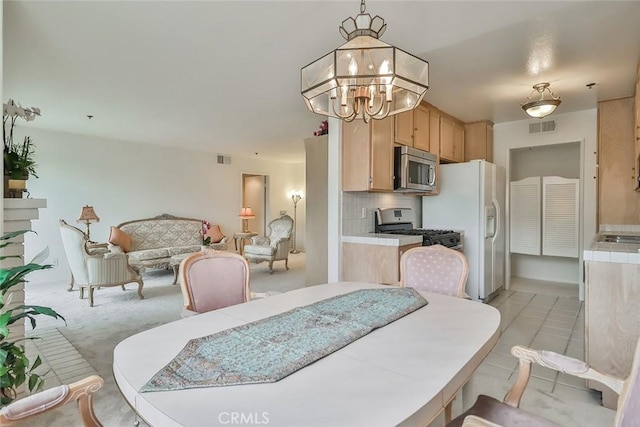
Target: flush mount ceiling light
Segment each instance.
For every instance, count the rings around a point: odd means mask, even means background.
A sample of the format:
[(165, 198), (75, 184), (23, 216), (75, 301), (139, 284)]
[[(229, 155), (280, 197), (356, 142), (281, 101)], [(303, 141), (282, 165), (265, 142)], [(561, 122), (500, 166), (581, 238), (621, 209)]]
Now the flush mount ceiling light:
[[(545, 82), (546, 83), (539, 83), (533, 86), (533, 90), (527, 99), (526, 103), (521, 105), (523, 109), (530, 117), (537, 118), (543, 118), (554, 112), (557, 107), (561, 102), (560, 98), (555, 96), (549, 88), (550, 84)], [(536, 92), (540, 95), (539, 99), (532, 100), (532, 97)], [(549, 98), (545, 99), (545, 91), (549, 93)]]
[(373, 19), (366, 11), (365, 0), (361, 0), (359, 15), (344, 20), (339, 28), (341, 34), (348, 42), (301, 69), (301, 92), (309, 109), (314, 113), (350, 121), (360, 117), (366, 122), (371, 118), (379, 119), (415, 108), (419, 104), (428, 88), (428, 62), (379, 40), (387, 27), (383, 19), (376, 15)]

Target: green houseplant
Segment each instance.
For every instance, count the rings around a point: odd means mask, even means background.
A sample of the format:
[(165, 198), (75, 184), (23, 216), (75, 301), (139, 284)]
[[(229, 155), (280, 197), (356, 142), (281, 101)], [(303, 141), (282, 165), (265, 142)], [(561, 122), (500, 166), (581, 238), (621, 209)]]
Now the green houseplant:
[(24, 182), (31, 175), (37, 178), (36, 165), (34, 158), (35, 147), (31, 138), (27, 135), (22, 142), (18, 142), (14, 141), (14, 130), (16, 122), (19, 118), (28, 122), (34, 120), (36, 116), (40, 116), (40, 109), (35, 107), (25, 108), (10, 98), (3, 106), (3, 142), (4, 186), (5, 192), (4, 197), (21, 197), (25, 186)]
[[(33, 372), (42, 362), (38, 355), (32, 365), (26, 356), (24, 346), (17, 341), (11, 340), (9, 326), (21, 319), (29, 319), (32, 329), (36, 327), (36, 315), (45, 315), (64, 320), (59, 314), (50, 308), (32, 305), (20, 305), (8, 309), (11, 297), (9, 293), (15, 286), (25, 282), (25, 276), (29, 273), (34, 271), (48, 269), (53, 266), (38, 263), (48, 255), (48, 250), (46, 249), (27, 264), (9, 268), (0, 268), (0, 406), (4, 406), (14, 400), (16, 396), (17, 388), (26, 382), (28, 387), (29, 391), (40, 390), (43, 385), (43, 379), (37, 374)], [(10, 240), (23, 234), (28, 230), (5, 233), (0, 238), (0, 249), (16, 243)], [(0, 261), (9, 258), (20, 258), (16, 254), (7, 256), (0, 256)]]

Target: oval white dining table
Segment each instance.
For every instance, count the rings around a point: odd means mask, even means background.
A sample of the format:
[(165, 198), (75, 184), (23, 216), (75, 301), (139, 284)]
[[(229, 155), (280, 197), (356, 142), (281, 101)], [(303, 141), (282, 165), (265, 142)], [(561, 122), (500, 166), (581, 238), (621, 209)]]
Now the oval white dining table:
[(274, 383), (201, 388), (171, 391), (138, 393), (143, 385), (178, 354), (190, 339), (208, 335), (334, 296), (360, 289), (385, 287), (367, 283), (344, 282), (309, 287), (175, 321), (134, 335), (119, 343), (114, 350), (113, 373), (122, 395), (139, 416), (151, 426), (172, 426), (260, 425), (297, 427), (378, 426), (423, 426), (438, 415), (470, 377), (498, 340), (500, 332), (500, 314), (494, 307), (468, 300), (425, 292), (420, 292), (428, 301), (428, 305), (359, 339), (354, 342)]

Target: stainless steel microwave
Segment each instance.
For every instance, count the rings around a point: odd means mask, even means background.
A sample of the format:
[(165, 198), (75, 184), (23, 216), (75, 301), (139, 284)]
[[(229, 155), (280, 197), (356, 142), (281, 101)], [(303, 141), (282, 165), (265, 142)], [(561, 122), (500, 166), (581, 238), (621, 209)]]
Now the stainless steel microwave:
[(394, 148), (394, 189), (397, 191), (421, 191), (428, 192), (433, 191), (436, 187), (436, 169), (437, 157), (433, 154), (428, 152), (405, 146), (399, 146)]

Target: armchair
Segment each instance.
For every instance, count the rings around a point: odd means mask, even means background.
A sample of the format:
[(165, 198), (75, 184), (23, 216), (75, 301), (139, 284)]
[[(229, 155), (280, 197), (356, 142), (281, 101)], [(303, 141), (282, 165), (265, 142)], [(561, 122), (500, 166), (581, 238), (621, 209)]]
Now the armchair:
[(93, 307), (94, 298), (93, 297), (95, 288), (103, 287), (122, 286), (123, 290), (126, 283), (138, 282), (138, 296), (143, 299), (142, 291), (143, 283), (141, 276), (130, 267), (125, 254), (116, 252), (98, 253), (90, 253), (87, 248), (88, 241), (86, 236), (81, 230), (67, 224), (64, 220), (60, 220), (60, 230), (64, 248), (73, 277), (80, 287), (80, 298), (83, 299), (85, 289), (89, 290), (89, 305)]
[(268, 260), (269, 264), (270, 275), (273, 273), (273, 261), (284, 260), (286, 269), (289, 270), (288, 263), (288, 257), (290, 245), (290, 240), (294, 224), (292, 217), (285, 215), (281, 217), (271, 221), (268, 226), (268, 230), (265, 237), (257, 236), (251, 238), (251, 244), (244, 247), (244, 257), (251, 262), (258, 263)]

